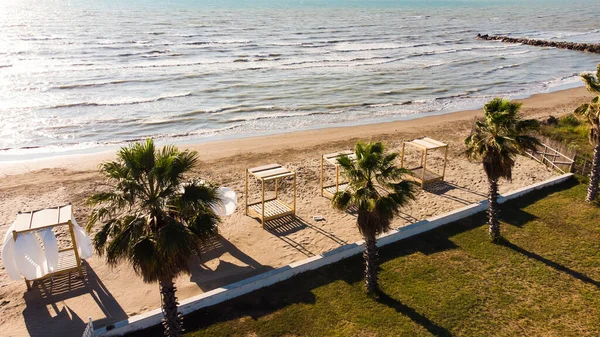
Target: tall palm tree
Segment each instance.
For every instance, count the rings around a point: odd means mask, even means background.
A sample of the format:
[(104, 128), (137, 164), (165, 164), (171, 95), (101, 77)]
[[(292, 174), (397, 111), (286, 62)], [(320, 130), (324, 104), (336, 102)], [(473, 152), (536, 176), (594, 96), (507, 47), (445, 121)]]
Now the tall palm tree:
[(190, 273), (189, 258), (195, 253), (199, 254), (202, 244), (208, 239), (216, 235), (219, 219), (211, 208), (218, 202), (216, 187), (197, 181), (184, 182), (184, 176), (198, 161), (198, 153), (191, 151), (181, 151), (170, 145), (158, 150), (151, 139), (144, 143), (138, 143), (122, 148), (118, 151), (116, 160), (101, 164), (100, 171), (110, 188), (108, 192), (100, 192), (89, 197), (88, 203), (94, 207), (88, 222), (88, 232), (96, 222), (102, 224), (94, 239), (94, 247), (100, 255), (105, 254), (108, 264), (113, 266), (124, 260), (129, 262), (137, 274), (147, 283), (159, 282), (164, 317), (163, 322), (165, 336), (174, 337), (183, 335), (182, 316), (177, 309), (178, 302), (175, 293), (174, 278), (183, 273)]
[(365, 279), (367, 291), (372, 294), (377, 294), (379, 290), (377, 278), (378, 259), (377, 240), (377, 235), (389, 230), (393, 217), (399, 213), (401, 207), (414, 197), (412, 186), (408, 181), (401, 180), (402, 175), (409, 172), (404, 169), (396, 167), (394, 162), (398, 155), (397, 153), (385, 153), (383, 144), (379, 142), (375, 143), (363, 144), (359, 142), (355, 146), (356, 162), (345, 156), (339, 159), (339, 164), (349, 183), (349, 188), (344, 191), (337, 192), (332, 199), (332, 206), (339, 210), (346, 210), (352, 206), (358, 209), (357, 226), (364, 239)]
[(584, 104), (575, 110), (576, 113), (585, 117), (590, 126), (589, 142), (594, 146), (594, 150), (592, 166), (586, 199), (587, 202), (592, 202), (597, 197), (598, 193), (600, 178), (600, 64), (598, 64), (597, 69), (596, 76), (590, 73), (581, 74), (582, 79), (586, 85), (589, 92), (596, 95), (596, 96), (590, 103)]
[(533, 150), (541, 143), (529, 133), (538, 129), (539, 123), (535, 120), (523, 120), (518, 113), (522, 104), (499, 98), (495, 98), (484, 106), (484, 118), (475, 122), (474, 128), (470, 136), (465, 139), (466, 154), (469, 159), (476, 161), (481, 161), (489, 183), (488, 201), (489, 233), (493, 241), (497, 242), (500, 238), (498, 195), (498, 183), (500, 178), (511, 179), (516, 156), (527, 150)]

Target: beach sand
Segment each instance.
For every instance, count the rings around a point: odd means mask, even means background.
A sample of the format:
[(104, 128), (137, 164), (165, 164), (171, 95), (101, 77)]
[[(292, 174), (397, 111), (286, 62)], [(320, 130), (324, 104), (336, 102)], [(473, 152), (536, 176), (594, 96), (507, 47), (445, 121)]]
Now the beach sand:
[[(319, 187), (320, 155), (352, 148), (356, 141), (382, 140), (390, 150), (400, 151), (402, 141), (426, 135), (449, 144), (448, 164), (446, 170), (446, 182), (424, 191), (418, 189), (417, 200), (403, 209), (393, 226), (398, 227), (484, 199), (487, 188), (487, 182), (480, 164), (468, 162), (463, 155), (463, 141), (470, 131), (474, 117), (481, 114), (480, 109), (403, 121), (369, 125), (323, 129), (191, 145), (185, 147), (200, 151), (201, 164), (193, 171), (194, 175), (234, 189), (239, 197), (238, 210), (220, 224), (221, 238), (199, 258), (192, 258), (193, 273), (177, 279), (177, 295), (183, 299), (250, 276), (325, 252), (360, 239), (354, 215), (333, 210), (328, 199), (320, 196)], [(158, 284), (144, 284), (126, 263), (110, 269), (99, 256), (94, 256), (85, 263), (87, 279), (83, 282), (74, 278), (62, 277), (36, 285), (33, 290), (27, 292), (24, 282), (9, 282), (3, 267), (0, 271), (0, 329), (2, 336), (80, 336), (88, 317), (92, 317), (97, 327), (160, 307)], [(99, 163), (112, 158), (115, 152), (56, 157), (32, 161), (0, 164), (0, 235), (4, 234), (18, 212), (72, 202), (78, 223), (85, 224), (89, 210), (85, 203), (86, 197), (104, 187), (96, 169)], [(297, 217), (271, 223), (263, 230), (259, 221), (244, 215), (244, 173), (246, 168), (270, 163), (279, 163), (298, 173)], [(551, 115), (558, 116), (568, 113), (591, 97), (583, 87), (551, 93), (535, 95), (524, 100), (523, 115), (542, 119)], [(501, 181), (500, 191), (505, 192), (546, 179), (556, 174), (534, 161), (524, 157), (518, 157), (511, 182)], [(258, 182), (250, 180), (250, 200), (258, 200), (260, 191)], [(429, 157), (432, 167), (441, 168), (444, 153), (436, 153)], [(281, 186), (283, 197), (291, 198), (289, 181)], [(415, 163), (418, 159), (416, 151), (411, 151), (407, 158)], [(313, 221), (315, 214), (324, 217), (325, 221)], [(330, 168), (326, 175), (332, 183), (333, 172)]]

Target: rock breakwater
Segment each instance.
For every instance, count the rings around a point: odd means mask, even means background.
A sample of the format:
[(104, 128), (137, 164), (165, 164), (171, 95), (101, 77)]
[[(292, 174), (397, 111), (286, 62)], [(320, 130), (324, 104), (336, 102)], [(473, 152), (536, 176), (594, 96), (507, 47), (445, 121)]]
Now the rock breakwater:
[(600, 44), (588, 43), (578, 43), (562, 41), (551, 41), (534, 39), (524, 38), (515, 38), (506, 36), (498, 35), (478, 34), (475, 39), (488, 40), (501, 41), (507, 43), (517, 43), (536, 46), (541, 47), (550, 47), (586, 52), (595, 53), (600, 54)]

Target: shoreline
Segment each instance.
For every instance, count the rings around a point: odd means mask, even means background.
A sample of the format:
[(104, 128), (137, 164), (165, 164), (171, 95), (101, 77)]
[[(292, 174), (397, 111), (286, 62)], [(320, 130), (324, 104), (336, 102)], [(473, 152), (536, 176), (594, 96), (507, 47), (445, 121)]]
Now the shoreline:
[[(175, 145), (182, 149), (189, 149), (199, 151), (201, 161), (212, 161), (242, 154), (250, 153), (270, 152), (284, 148), (306, 148), (329, 142), (338, 142), (348, 140), (348, 136), (353, 140), (365, 138), (372, 139), (389, 136), (394, 132), (409, 132), (417, 128), (439, 124), (469, 120), (474, 118), (481, 113), (482, 108), (476, 109), (431, 115), (426, 115), (404, 120), (347, 126), (339, 126), (262, 135), (234, 138), (223, 140), (210, 140), (204, 141), (194, 140), (166, 143)], [(110, 148), (95, 152), (61, 154), (40, 158), (9, 161), (0, 161), (0, 176), (8, 176), (21, 174), (44, 169), (58, 168), (85, 171), (95, 170), (99, 163), (113, 159), (115, 152), (122, 146), (110, 146)], [(522, 114), (531, 109), (545, 109), (566, 103), (571, 100), (591, 96), (583, 86), (546, 93), (538, 93), (522, 99), (514, 99), (523, 103)], [(570, 111), (561, 111), (562, 114)]]
[[(333, 209), (329, 199), (320, 196), (320, 155), (351, 148), (357, 140), (382, 140), (390, 151), (399, 152), (403, 141), (426, 135), (449, 145), (444, 182), (425, 190), (419, 189), (416, 194), (416, 200), (405, 206), (391, 224), (394, 229), (455, 210), (486, 198), (488, 183), (480, 164), (465, 159), (463, 141), (470, 132), (474, 117), (482, 114), (480, 109), (396, 122), (295, 132), (283, 134), (189, 145), (184, 147), (200, 151), (200, 162), (190, 173), (190, 177), (198, 177), (232, 189), (238, 194), (238, 209), (219, 224), (220, 239), (200, 256), (190, 259), (191, 274), (176, 278), (177, 296), (183, 300), (240, 280), (333, 250), (348, 243), (360, 240), (354, 215)], [(11, 281), (0, 267), (0, 295), (5, 301), (0, 329), (10, 335), (41, 334), (61, 335), (83, 330), (84, 322), (78, 317), (93, 317), (95, 325), (101, 326), (120, 321), (161, 306), (155, 284), (144, 283), (126, 262), (113, 267), (107, 265), (104, 257), (95, 255), (86, 261), (87, 283), (53, 304), (54, 310), (49, 309), (44, 292), (34, 290), (24, 295), (25, 284)], [(68, 156), (0, 166), (8, 175), (0, 175), (0, 199), (4, 207), (0, 212), (0, 236), (14, 220), (15, 212), (46, 208), (71, 202), (77, 222), (87, 224), (90, 208), (85, 201), (91, 195), (107, 188), (96, 167), (101, 161), (113, 158), (114, 152), (100, 154)], [(278, 162), (298, 174), (297, 188), (292, 189), (290, 184), (280, 184), (280, 198), (290, 201), (295, 190), (297, 203), (296, 217), (278, 219), (264, 228), (256, 218), (245, 215), (243, 204), (246, 197), (250, 203), (259, 199), (260, 184), (253, 180), (246, 195), (245, 168)], [(535, 95), (524, 100), (523, 115), (530, 119), (564, 115), (592, 97), (583, 87), (556, 93)], [(534, 160), (518, 156), (511, 181), (503, 181), (499, 188), (500, 193), (517, 190), (553, 177), (557, 174)], [(439, 169), (444, 161), (442, 153), (433, 151), (428, 157), (429, 167)], [(420, 161), (418, 153), (411, 151), (404, 157), (407, 165)], [(325, 182), (332, 182), (334, 173), (330, 166), (325, 172)], [(59, 233), (62, 244), (69, 245), (68, 237)], [(321, 216), (325, 221), (313, 220), (316, 215)], [(269, 186), (267, 192), (273, 195), (273, 186)]]

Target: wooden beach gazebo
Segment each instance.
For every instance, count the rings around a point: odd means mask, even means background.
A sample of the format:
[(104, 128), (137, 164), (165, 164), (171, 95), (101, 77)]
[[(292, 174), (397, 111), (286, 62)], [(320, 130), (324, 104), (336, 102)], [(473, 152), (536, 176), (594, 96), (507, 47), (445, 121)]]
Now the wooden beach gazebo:
[(70, 247), (65, 248), (58, 250), (58, 263), (56, 268), (51, 272), (37, 279), (25, 279), (26, 284), (28, 289), (31, 289), (31, 282), (51, 277), (55, 275), (69, 273), (77, 270), (80, 277), (83, 277), (82, 266), (74, 231), (73, 222), (72, 205), (68, 205), (28, 212), (19, 212), (14, 223), (13, 239), (16, 243), (18, 237), (23, 234), (48, 229), (52, 229), (57, 227), (66, 226), (70, 234)]
[[(337, 191), (345, 191), (349, 186), (348, 182), (344, 181), (340, 181), (339, 163), (338, 161), (341, 157), (346, 156), (352, 160), (356, 160), (356, 156), (354, 152), (350, 150), (346, 150), (344, 151), (327, 154), (323, 154), (321, 158), (321, 164), (320, 185), (321, 195), (331, 199)], [(334, 165), (335, 169), (335, 184), (324, 186), (324, 164)]]
[[(272, 164), (263, 166), (246, 169), (246, 187), (245, 191), (246, 215), (250, 214), (259, 218), (264, 229), (265, 222), (274, 219), (289, 215), (295, 215), (296, 205), (296, 173), (278, 164)], [(291, 205), (279, 199), (279, 179), (293, 177), (293, 202)], [(262, 194), (261, 201), (256, 203), (248, 204), (249, 175), (253, 176), (261, 182), (261, 190)], [(275, 180), (275, 197), (270, 199), (265, 199), (265, 182)]]
[[(404, 167), (406, 146), (408, 146), (416, 149), (421, 153), (420, 161), (420, 165), (412, 168), (407, 168), (412, 172), (408, 178), (420, 184), (422, 188), (428, 183), (436, 181), (443, 181), (444, 179), (447, 161), (448, 145), (428, 137), (424, 137), (422, 138), (416, 139), (409, 141), (404, 141), (402, 146), (401, 163), (401, 167)], [(443, 168), (441, 173), (435, 172), (427, 167), (428, 152), (439, 149), (444, 149), (444, 155)]]

